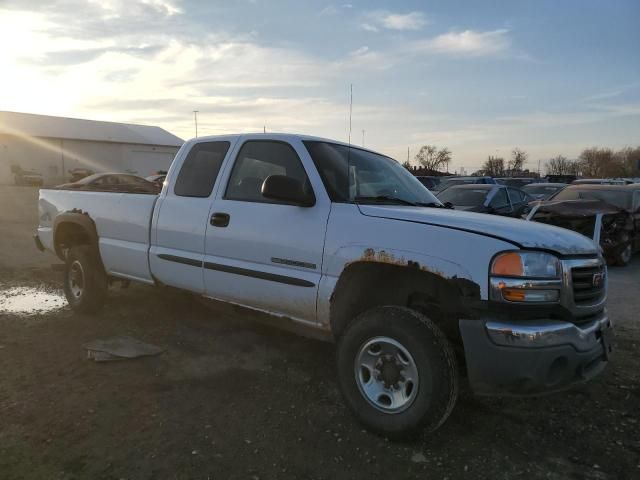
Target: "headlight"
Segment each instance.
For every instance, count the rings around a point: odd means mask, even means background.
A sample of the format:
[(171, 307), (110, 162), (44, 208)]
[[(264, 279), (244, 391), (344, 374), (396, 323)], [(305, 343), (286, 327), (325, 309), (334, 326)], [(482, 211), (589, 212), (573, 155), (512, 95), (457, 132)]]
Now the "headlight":
[(513, 277), (540, 278), (559, 278), (561, 269), (559, 259), (553, 255), (541, 252), (505, 252), (495, 257), (492, 264), (491, 271), (492, 275)]
[(553, 255), (541, 252), (513, 251), (502, 253), (496, 256), (491, 264), (490, 277), (491, 299), (495, 301), (523, 303), (543, 303), (556, 302), (560, 299), (561, 279), (561, 267), (559, 259)]

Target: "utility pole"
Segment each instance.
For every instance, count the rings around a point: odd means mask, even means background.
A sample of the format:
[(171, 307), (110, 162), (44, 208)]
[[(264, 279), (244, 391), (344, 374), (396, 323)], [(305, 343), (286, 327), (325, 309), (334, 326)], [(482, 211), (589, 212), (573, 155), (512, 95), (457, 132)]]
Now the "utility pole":
[(195, 136), (197, 139), (198, 135), (198, 126), (197, 115), (199, 111), (198, 110), (194, 110), (193, 112), (194, 114), (195, 132)]
[(263, 133), (266, 133), (266, 125), (263, 125)]
[(366, 146), (365, 145), (365, 131), (363, 128), (362, 133), (362, 147)]
[(411, 162), (410, 161), (409, 158), (410, 160), (410, 147), (407, 147), (407, 163)]

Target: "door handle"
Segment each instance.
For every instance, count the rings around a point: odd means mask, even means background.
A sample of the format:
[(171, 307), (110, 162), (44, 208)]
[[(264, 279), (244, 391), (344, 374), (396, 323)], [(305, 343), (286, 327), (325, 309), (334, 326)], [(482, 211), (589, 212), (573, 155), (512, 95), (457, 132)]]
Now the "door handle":
[(213, 213), (210, 219), (210, 223), (212, 226), (221, 227), (227, 227), (229, 224), (230, 219), (230, 215), (226, 213), (216, 212), (217, 213)]

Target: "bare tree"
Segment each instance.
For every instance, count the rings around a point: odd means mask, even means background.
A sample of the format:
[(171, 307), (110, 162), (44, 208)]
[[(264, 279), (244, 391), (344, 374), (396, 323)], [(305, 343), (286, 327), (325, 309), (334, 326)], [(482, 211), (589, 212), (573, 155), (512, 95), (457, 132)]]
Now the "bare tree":
[(591, 177), (595, 178), (617, 176), (621, 175), (614, 159), (614, 152), (609, 148), (592, 147), (583, 150), (579, 157), (581, 170), (586, 177)]
[(578, 162), (574, 160), (570, 160), (566, 157), (562, 155), (558, 155), (547, 162), (546, 166), (546, 170), (548, 175), (578, 175), (580, 166)]
[(625, 147), (615, 153), (615, 160), (618, 165), (621, 176), (625, 176), (627, 177), (640, 175), (640, 147), (633, 148), (629, 147)]
[(512, 152), (512, 156), (508, 163), (508, 169), (511, 173), (518, 172), (522, 171), (525, 163), (528, 157), (528, 153), (524, 151), (517, 147), (515, 147)]
[(452, 156), (450, 150), (443, 148), (439, 150), (437, 146), (433, 145), (423, 145), (415, 156), (415, 160), (421, 164), (426, 170), (438, 171), (444, 167), (447, 168)]
[(484, 174), (490, 176), (494, 177), (499, 176), (503, 176), (505, 171), (505, 163), (503, 158), (497, 157), (489, 156), (483, 165), (482, 170)]

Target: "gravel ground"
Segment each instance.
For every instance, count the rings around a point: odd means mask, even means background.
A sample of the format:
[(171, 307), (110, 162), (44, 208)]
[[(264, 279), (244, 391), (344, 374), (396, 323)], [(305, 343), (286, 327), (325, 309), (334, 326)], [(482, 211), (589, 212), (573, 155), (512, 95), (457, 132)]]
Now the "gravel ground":
[[(640, 326), (640, 257), (629, 268), (611, 268), (609, 310), (616, 324), (613, 341), (615, 353), (606, 372), (591, 383), (560, 394), (528, 399), (481, 399), (464, 390), (453, 414), (440, 431), (410, 443), (394, 443), (363, 431), (343, 405), (335, 383), (334, 346), (271, 328), (232, 306), (204, 305), (192, 296), (174, 290), (132, 285), (129, 289), (112, 289), (106, 309), (94, 316), (73, 314), (60, 300), (61, 272), (48, 266), (57, 259), (37, 252), (30, 237), (37, 221), (36, 189), (0, 187), (0, 309), (15, 306), (25, 295), (34, 306), (30, 315), (0, 312), (0, 479), (101, 479), (326, 478), (533, 479), (640, 479)], [(128, 361), (97, 364), (87, 359), (83, 343), (114, 335), (128, 335), (165, 348), (163, 355)]]

